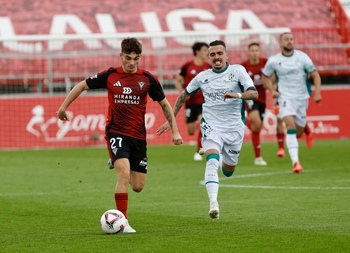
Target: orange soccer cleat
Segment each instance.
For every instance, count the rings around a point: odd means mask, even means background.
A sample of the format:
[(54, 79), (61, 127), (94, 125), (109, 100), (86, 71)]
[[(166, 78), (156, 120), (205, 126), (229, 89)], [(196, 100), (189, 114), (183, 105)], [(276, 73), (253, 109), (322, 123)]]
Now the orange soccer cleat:
[(298, 174), (296, 173), (301, 173), (303, 169), (299, 162), (295, 162), (293, 168), (293, 173)]
[(277, 157), (285, 157), (285, 152), (284, 148), (280, 148), (277, 153)]
[(309, 132), (309, 134), (306, 134), (306, 144), (307, 148), (311, 148), (313, 145), (313, 132)]
[(279, 105), (275, 105), (273, 108), (273, 113), (276, 115), (280, 114), (279, 113), (279, 108), (280, 110)]

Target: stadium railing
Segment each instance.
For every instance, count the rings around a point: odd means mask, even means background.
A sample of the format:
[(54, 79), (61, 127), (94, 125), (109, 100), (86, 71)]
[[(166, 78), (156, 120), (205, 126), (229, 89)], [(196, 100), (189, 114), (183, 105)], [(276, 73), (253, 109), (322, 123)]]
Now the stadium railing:
[[(342, 4), (339, 0), (328, 0), (328, 6), (330, 11), (333, 15), (334, 20), (337, 25), (337, 29), (342, 37), (342, 42), (345, 43), (350, 43), (350, 20), (346, 13), (346, 12)], [(350, 60), (350, 45), (346, 50), (347, 55), (349, 62)]]

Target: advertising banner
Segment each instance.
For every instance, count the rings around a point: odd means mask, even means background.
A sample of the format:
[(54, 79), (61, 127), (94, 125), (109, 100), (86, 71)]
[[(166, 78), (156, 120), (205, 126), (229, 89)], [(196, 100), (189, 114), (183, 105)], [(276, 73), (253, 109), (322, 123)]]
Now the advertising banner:
[[(84, 94), (72, 103), (68, 110), (70, 121), (60, 121), (55, 114), (65, 96), (40, 96), (30, 97), (20, 96), (0, 98), (0, 110), (2, 117), (2, 122), (0, 126), (0, 149), (21, 149), (67, 147), (75, 147), (105, 145), (104, 133), (107, 108), (107, 94)], [(310, 97), (307, 121), (314, 133), (314, 139), (345, 139), (350, 138), (349, 117), (348, 109), (350, 104), (350, 87), (323, 87), (322, 92), (323, 101), (317, 105)], [(170, 132), (159, 136), (155, 135), (157, 128), (166, 121), (159, 104), (149, 99), (147, 112), (145, 118), (147, 133), (147, 141), (149, 145), (162, 144), (172, 144)], [(276, 118), (272, 111), (273, 104), (270, 94), (268, 94), (268, 102), (261, 137), (262, 141), (276, 141)], [(184, 110), (182, 109), (177, 116), (178, 127), (185, 143), (196, 143), (196, 135), (188, 136), (185, 121)], [(167, 98), (173, 106), (178, 95), (178, 93), (167, 93)], [(247, 127), (245, 141), (251, 141), (250, 131)]]

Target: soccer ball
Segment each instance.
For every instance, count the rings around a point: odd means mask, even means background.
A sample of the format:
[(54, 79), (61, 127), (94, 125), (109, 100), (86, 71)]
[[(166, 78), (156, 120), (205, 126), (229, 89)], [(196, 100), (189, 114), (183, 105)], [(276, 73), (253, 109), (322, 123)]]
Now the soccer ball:
[(100, 220), (100, 224), (103, 231), (108, 234), (116, 234), (121, 233), (123, 232), (127, 222), (126, 218), (123, 213), (118, 210), (114, 209), (110, 209), (103, 213)]

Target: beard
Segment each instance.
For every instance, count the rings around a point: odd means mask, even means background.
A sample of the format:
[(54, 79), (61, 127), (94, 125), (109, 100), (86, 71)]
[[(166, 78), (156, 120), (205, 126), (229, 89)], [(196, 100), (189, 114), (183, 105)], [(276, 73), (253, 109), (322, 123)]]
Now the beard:
[(293, 46), (286, 46), (282, 48), (284, 49), (283, 50), (286, 52), (292, 52), (294, 50)]

